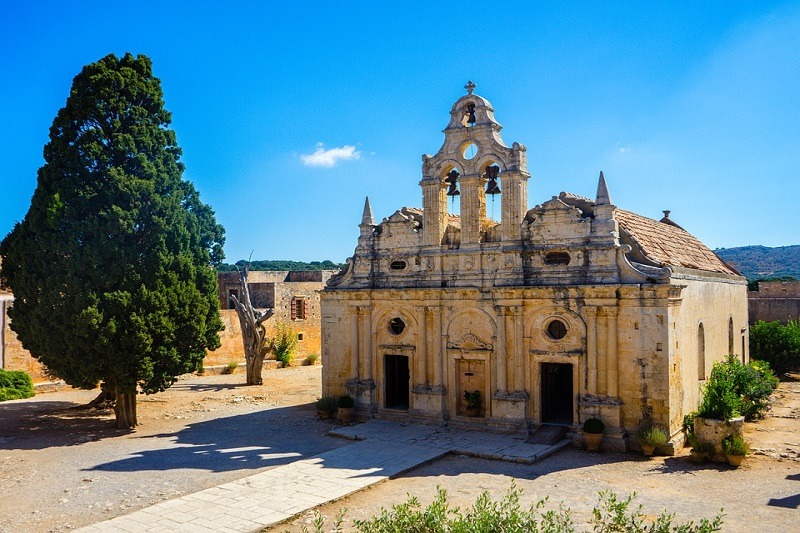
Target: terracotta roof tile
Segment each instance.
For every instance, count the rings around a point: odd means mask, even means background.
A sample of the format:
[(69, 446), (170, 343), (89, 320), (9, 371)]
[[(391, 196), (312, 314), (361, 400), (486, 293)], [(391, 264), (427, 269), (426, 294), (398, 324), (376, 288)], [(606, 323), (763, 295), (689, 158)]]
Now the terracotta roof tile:
[(625, 231), (639, 246), (647, 257), (658, 263), (675, 266), (728, 274), (738, 275), (740, 274), (730, 267), (711, 250), (695, 237), (678, 226), (664, 223), (624, 210), (616, 209), (614, 217), (618, 222), (621, 230)]

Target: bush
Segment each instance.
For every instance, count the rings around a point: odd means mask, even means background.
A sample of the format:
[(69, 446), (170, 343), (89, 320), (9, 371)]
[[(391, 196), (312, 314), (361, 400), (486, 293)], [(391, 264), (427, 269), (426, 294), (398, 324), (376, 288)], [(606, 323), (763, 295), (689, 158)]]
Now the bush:
[(750, 453), (749, 445), (743, 437), (739, 435), (732, 435), (724, 438), (722, 442), (722, 446), (723, 450), (726, 455), (733, 455), (744, 456)]
[[(473, 533), (496, 532), (573, 532), (577, 529), (569, 509), (562, 505), (545, 510), (549, 499), (543, 498), (526, 509), (520, 505), (521, 492), (512, 481), (511, 489), (498, 501), (493, 501), (488, 492), (484, 491), (467, 511), (449, 505), (446, 490), (437, 487), (437, 495), (431, 504), (423, 508), (418, 499), (412, 496), (404, 503), (393, 506), (389, 509), (382, 508), (379, 515), (365, 520), (355, 520), (352, 530), (364, 533)], [(641, 505), (631, 508), (635, 493), (622, 500), (610, 491), (600, 492), (600, 502), (592, 509), (591, 531), (599, 532), (620, 531), (634, 533), (679, 531), (685, 533), (704, 533), (721, 530), (722, 512), (710, 520), (703, 517), (697, 525), (692, 521), (673, 525), (674, 515), (664, 511), (654, 519), (644, 514)], [(325, 529), (324, 518), (316, 511), (313, 524), (315, 533), (323, 533)], [(344, 531), (345, 509), (335, 518), (333, 531)], [(304, 525), (302, 531), (309, 532)]]
[(312, 366), (316, 365), (320, 357), (319, 354), (315, 353), (310, 353), (303, 361), (303, 365), (306, 366)]
[(227, 365), (223, 370), (224, 375), (225, 374), (234, 374), (236, 370), (238, 367), (238, 362), (236, 361), (230, 361)]
[(766, 361), (776, 373), (781, 374), (791, 371), (800, 369), (800, 322), (790, 319), (785, 326), (778, 321), (770, 322), (759, 321), (750, 328), (749, 341), (751, 358)]
[(659, 447), (666, 445), (668, 441), (668, 437), (665, 431), (656, 426), (644, 426), (637, 434), (637, 442), (641, 445)]
[(277, 322), (275, 335), (272, 340), (272, 346), (276, 360), (280, 362), (284, 368), (288, 366), (293, 362), (294, 350), (298, 342), (296, 333), (291, 326), (282, 322)]
[(35, 395), (33, 383), (31, 378), (25, 371), (12, 371), (0, 369), (0, 401), (30, 398)]
[(348, 394), (346, 394), (339, 397), (338, 402), (338, 408), (353, 408), (355, 403), (353, 397)]
[(336, 411), (338, 407), (339, 403), (339, 399), (335, 396), (326, 396), (320, 398), (316, 401), (315, 405), (318, 411)]
[(700, 417), (727, 420), (740, 415), (751, 421), (763, 416), (768, 406), (769, 397), (777, 386), (778, 381), (771, 370), (768, 363), (761, 361), (755, 361), (747, 365), (742, 364), (731, 356), (728, 361), (715, 364), (704, 390), (699, 413)]
[(599, 419), (595, 417), (591, 417), (584, 422), (583, 429), (584, 433), (594, 434), (598, 434), (603, 433), (605, 427), (603, 422)]

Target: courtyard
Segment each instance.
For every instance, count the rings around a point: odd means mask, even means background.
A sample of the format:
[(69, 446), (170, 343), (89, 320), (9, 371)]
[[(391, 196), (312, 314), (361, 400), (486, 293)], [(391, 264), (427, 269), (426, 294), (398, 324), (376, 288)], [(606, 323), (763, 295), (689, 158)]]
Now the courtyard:
[[(201, 377), (186, 376), (165, 392), (139, 398), (139, 426), (134, 432), (113, 429), (113, 412), (73, 409), (95, 397), (95, 392), (67, 390), (0, 404), (0, 481), (4, 489), (0, 504), (0, 531), (69, 531), (344, 447), (354, 445), (353, 441), (326, 436), (338, 424), (316, 419), (313, 402), (320, 394), (320, 366), (265, 371), (263, 386), (246, 387), (243, 374)], [(425, 504), (432, 500), (438, 485), (447, 490), (454, 505), (467, 506), (485, 489), (498, 499), (514, 481), (523, 491), (523, 505), (549, 495), (551, 503), (571, 507), (576, 523), (586, 522), (600, 491), (610, 489), (623, 496), (635, 491), (647, 514), (656, 515), (665, 507), (683, 519), (710, 517), (724, 508), (724, 531), (750, 531), (757, 522), (762, 530), (789, 531), (796, 520), (800, 498), (800, 429), (800, 383), (783, 382), (775, 395), (775, 404), (769, 417), (745, 430), (755, 452), (741, 468), (691, 463), (685, 451), (677, 456), (646, 460), (635, 454), (594, 454), (568, 447), (531, 465), (488, 460), (453, 453), (317, 509), (328, 518), (347, 506), (349, 518), (364, 518), (413, 494)], [(308, 510), (270, 530), (298, 531), (313, 520)], [(370, 437), (358, 446), (370, 445)]]

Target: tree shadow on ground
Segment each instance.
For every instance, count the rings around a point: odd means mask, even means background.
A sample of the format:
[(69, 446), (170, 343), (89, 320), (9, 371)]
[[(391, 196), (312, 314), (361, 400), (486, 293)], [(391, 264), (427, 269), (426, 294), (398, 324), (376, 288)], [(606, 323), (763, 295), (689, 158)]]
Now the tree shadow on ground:
[[(773, 498), (768, 501), (767, 505), (776, 507), (780, 507), (792, 509), (797, 509), (800, 505), (800, 494), (795, 494), (795, 495), (779, 498)], [(793, 474), (785, 476), (787, 480), (800, 480), (800, 474)]]
[(326, 436), (333, 424), (315, 419), (312, 403), (300, 406), (282, 407), (233, 416), (192, 423), (177, 432), (135, 437), (143, 440), (141, 450), (128, 457), (94, 466), (88, 470), (120, 472), (141, 471), (166, 471), (176, 469), (196, 469), (216, 472), (259, 469), (285, 464), (324, 452), (343, 445), (348, 442)]
[(0, 449), (24, 449), (33, 450), (54, 447), (79, 445), (91, 441), (128, 434), (133, 430), (118, 430), (113, 426), (114, 414), (113, 409), (80, 409), (84, 404), (64, 401), (38, 401), (3, 402), (0, 407)]
[(252, 389), (254, 387), (243, 382), (239, 383), (231, 383), (191, 382), (182, 382), (178, 381), (169, 388), (179, 392), (217, 392), (242, 388)]

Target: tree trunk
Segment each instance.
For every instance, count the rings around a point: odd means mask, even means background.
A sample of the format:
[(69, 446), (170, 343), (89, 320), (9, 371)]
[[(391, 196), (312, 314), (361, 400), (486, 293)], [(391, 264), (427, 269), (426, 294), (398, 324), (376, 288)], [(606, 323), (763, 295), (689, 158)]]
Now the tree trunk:
[(116, 425), (117, 429), (131, 429), (138, 425), (136, 407), (136, 390), (132, 392), (116, 392), (115, 412), (116, 416)]
[(240, 321), (246, 362), (246, 385), (261, 385), (263, 382), (261, 374), (264, 360), (272, 348), (270, 340), (267, 336), (264, 322), (274, 314), (274, 309), (267, 309), (263, 311), (257, 310), (253, 307), (247, 282), (247, 266), (240, 273), (240, 284), (242, 296), (241, 302), (235, 295), (231, 295)]

